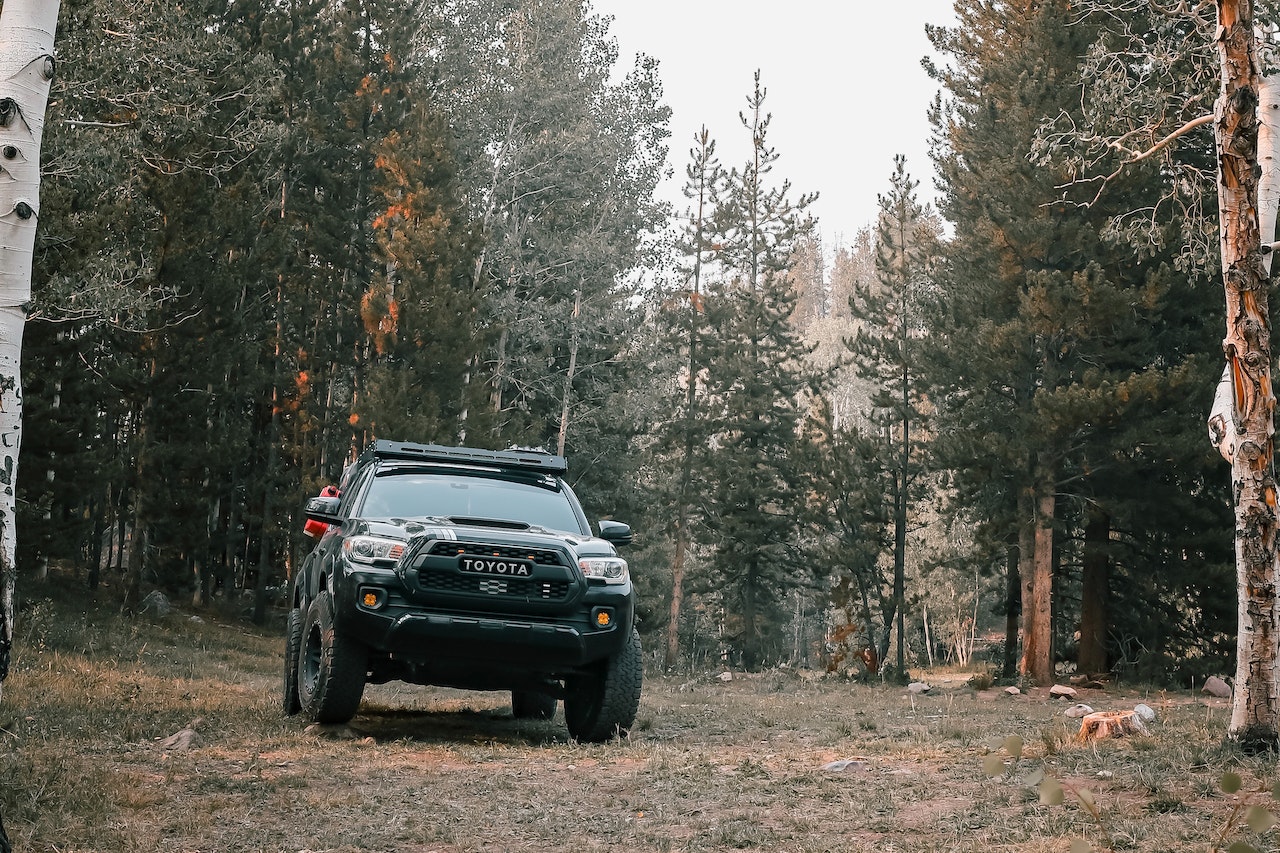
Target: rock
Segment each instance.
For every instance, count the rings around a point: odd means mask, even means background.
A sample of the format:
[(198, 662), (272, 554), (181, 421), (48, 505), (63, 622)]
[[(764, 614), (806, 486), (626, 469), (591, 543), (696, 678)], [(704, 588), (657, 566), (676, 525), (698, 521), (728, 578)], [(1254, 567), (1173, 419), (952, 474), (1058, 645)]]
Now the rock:
[(717, 676), (718, 680), (724, 682), (728, 682), (733, 680), (733, 676), (732, 672), (726, 671), (721, 673)]
[(1016, 696), (1021, 695), (1022, 691), (1018, 687), (1014, 686), (1010, 686), (1005, 688), (1004, 692), (1011, 696)]
[(1226, 681), (1216, 676), (1211, 676), (1205, 681), (1201, 691), (1217, 698), (1231, 698), (1232, 694), (1232, 688)]
[(1140, 703), (1135, 706), (1134, 710), (1138, 717), (1145, 723), (1149, 723), (1155, 721), (1157, 717), (1156, 711), (1146, 704)]
[(916, 695), (929, 692), (932, 688), (932, 686), (923, 682), (912, 682), (907, 687), (908, 692)]
[(191, 724), (166, 738), (160, 744), (161, 748), (168, 752), (183, 752), (199, 745), (200, 737), (195, 727), (204, 721), (200, 718), (196, 718)]
[(866, 768), (867, 762), (866, 758), (857, 757), (850, 759), (833, 761), (823, 765), (822, 770), (832, 772), (844, 772), (848, 770), (862, 770)]
[(164, 594), (157, 590), (153, 590), (142, 600), (140, 608), (141, 612), (154, 612), (156, 616), (163, 618), (169, 614), (172, 608), (169, 601)]
[(1074, 688), (1063, 685), (1055, 684), (1049, 691), (1050, 696), (1056, 698), (1076, 698), (1077, 692)]
[(1080, 718), (1092, 713), (1094, 713), (1094, 709), (1086, 704), (1081, 703), (1072, 706), (1065, 711), (1064, 715), (1069, 718)]

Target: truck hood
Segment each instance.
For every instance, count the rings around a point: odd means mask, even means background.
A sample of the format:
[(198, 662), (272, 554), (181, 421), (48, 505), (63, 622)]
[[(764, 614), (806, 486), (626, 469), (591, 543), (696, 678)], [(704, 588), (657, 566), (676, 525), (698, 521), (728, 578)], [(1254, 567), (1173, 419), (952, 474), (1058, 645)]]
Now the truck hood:
[(611, 542), (595, 537), (550, 530), (517, 522), (501, 520), (445, 518), (433, 517), (416, 519), (354, 519), (346, 526), (352, 535), (362, 534), (404, 540), (410, 545), (406, 552), (417, 551), (423, 542), (435, 540), (461, 541), (534, 547), (566, 547), (574, 556), (617, 556), (617, 551)]

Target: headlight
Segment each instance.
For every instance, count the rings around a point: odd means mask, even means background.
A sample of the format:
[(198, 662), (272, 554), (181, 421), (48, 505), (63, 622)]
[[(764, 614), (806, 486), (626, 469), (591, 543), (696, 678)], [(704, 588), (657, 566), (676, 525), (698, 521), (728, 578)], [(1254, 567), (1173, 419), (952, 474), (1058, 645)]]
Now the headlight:
[(608, 584), (626, 584), (629, 579), (629, 574), (627, 562), (621, 558), (613, 557), (585, 557), (579, 559), (578, 564), (580, 569), (587, 578), (595, 578), (602, 579)]
[(370, 536), (354, 536), (344, 540), (343, 549), (346, 556), (351, 561), (364, 564), (393, 563), (401, 557), (406, 549), (403, 541)]

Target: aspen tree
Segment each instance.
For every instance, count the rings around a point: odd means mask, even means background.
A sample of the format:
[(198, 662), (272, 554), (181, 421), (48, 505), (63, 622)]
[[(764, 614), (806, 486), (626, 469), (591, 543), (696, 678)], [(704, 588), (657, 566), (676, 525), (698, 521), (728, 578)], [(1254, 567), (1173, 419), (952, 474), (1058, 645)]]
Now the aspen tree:
[(0, 9), (0, 170), (4, 171), (0, 186), (0, 449), (0, 663), (0, 686), (9, 673), (13, 636), (16, 534), (15, 525), (15, 485), (22, 424), (22, 399), (20, 365), (22, 338), (31, 287), (31, 269), (39, 207), (39, 162), (45, 110), (54, 69), (53, 46), (59, 3), (55, 0), (7, 0)]
[[(0, 181), (0, 445), (3, 449), (0, 469), (0, 694), (10, 666), (13, 639), (16, 533), (14, 522), (16, 505), (15, 483), (22, 426), (20, 357), (23, 332), (31, 287), (31, 269), (39, 207), (39, 162), (45, 110), (54, 69), (53, 47), (59, 4), (56, 0), (9, 0), (0, 7), (0, 166), (4, 179)], [(7, 851), (11, 846), (0, 821), (0, 849)]]

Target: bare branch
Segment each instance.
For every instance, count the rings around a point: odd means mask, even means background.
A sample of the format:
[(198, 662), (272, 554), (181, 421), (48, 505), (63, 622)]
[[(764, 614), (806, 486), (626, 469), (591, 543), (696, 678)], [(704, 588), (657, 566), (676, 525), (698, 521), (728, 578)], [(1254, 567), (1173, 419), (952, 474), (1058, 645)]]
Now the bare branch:
[(131, 122), (108, 122), (67, 119), (64, 119), (61, 124), (74, 127), (120, 128), (133, 126)]
[(1211, 122), (1214, 118), (1213, 114), (1206, 114), (1186, 122), (1183, 126), (1167, 135), (1145, 151), (1137, 154), (1127, 161), (1124, 165), (1131, 165), (1146, 160), (1179, 138), (1186, 135), (1191, 131), (1203, 125)]
[(1214, 114), (1205, 114), (1187, 122), (1161, 139), (1144, 151), (1132, 152), (1121, 144), (1119, 140), (1107, 143), (1111, 148), (1131, 154), (1109, 174), (1100, 178), (1090, 179), (1102, 181), (1097, 192), (1092, 200), (1083, 204), (1082, 207), (1089, 207), (1098, 202), (1109, 183), (1118, 177), (1129, 167), (1151, 158), (1174, 142), (1197, 128), (1213, 122)]

